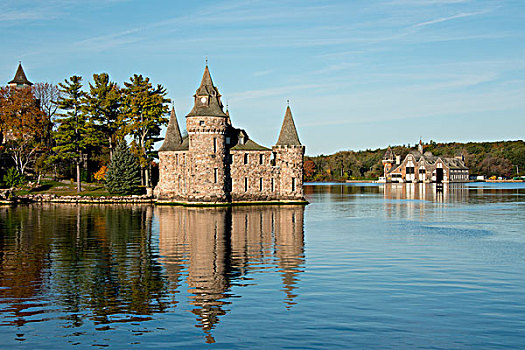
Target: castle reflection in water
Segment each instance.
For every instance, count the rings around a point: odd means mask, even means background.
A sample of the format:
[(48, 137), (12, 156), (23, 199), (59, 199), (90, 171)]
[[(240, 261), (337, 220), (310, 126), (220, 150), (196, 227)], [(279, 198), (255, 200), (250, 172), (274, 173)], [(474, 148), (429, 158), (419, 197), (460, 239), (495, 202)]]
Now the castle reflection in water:
[(295, 302), (297, 283), (304, 261), (303, 240), (304, 206), (282, 207), (189, 208), (175, 207), (155, 207), (156, 215), (159, 221), (159, 252), (162, 257), (160, 261), (165, 267), (171, 291), (178, 291), (184, 279), (189, 289), (193, 313), (197, 316), (198, 326), (207, 332), (218, 322), (218, 317), (227, 313), (223, 306), (229, 303), (228, 299), (232, 284), (243, 285), (249, 272), (253, 270), (277, 269), (282, 279), (282, 289), (285, 293), (284, 300), (287, 307), (291, 307)]
[[(296, 302), (298, 283), (304, 264), (304, 206), (280, 206), (217, 208), (197, 208), (118, 205), (67, 205), (49, 204), (0, 209), (0, 325), (22, 327), (29, 322), (47, 322), (52, 319), (47, 314), (49, 309), (55, 310), (56, 319), (66, 320), (66, 329), (76, 329), (91, 321), (99, 327), (108, 324), (152, 320), (157, 313), (173, 312), (180, 302), (196, 316), (196, 326), (203, 329), (208, 343), (214, 341), (211, 332), (221, 316), (227, 314), (234, 293), (232, 287), (258, 283), (250, 275), (262, 272), (277, 274), (281, 279), (282, 299), (286, 308), (292, 307)], [(51, 291), (56, 301), (50, 302), (47, 293)]]

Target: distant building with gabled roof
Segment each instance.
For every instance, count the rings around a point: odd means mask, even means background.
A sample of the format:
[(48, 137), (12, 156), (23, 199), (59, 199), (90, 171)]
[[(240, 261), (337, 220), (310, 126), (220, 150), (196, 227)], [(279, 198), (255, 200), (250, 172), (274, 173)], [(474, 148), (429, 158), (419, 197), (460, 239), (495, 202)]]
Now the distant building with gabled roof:
[(20, 88), (25, 87), (29, 87), (33, 85), (33, 83), (28, 80), (20, 62), (19, 63), (19, 64), (14, 77), (11, 81), (7, 82), (10, 87), (15, 87)]
[(233, 127), (228, 110), (224, 111), (219, 90), (213, 84), (208, 66), (206, 66), (201, 83), (195, 93), (193, 107), (186, 117), (186, 137), (181, 134), (174, 108), (172, 110), (163, 145), (159, 148), (159, 182), (153, 192), (159, 202), (190, 204), (221, 204), (245, 202), (279, 202), (304, 203), (303, 184), (303, 158), (305, 147), (300, 143), (290, 107), (287, 107), (277, 143), (270, 149), (253, 141), (245, 130)]
[(454, 158), (450, 158), (434, 156), (431, 152), (423, 152), (423, 145), (420, 139), (417, 151), (411, 151), (401, 162), (401, 157), (394, 154), (390, 147), (386, 151), (382, 161), (384, 168), (384, 181), (388, 182), (431, 183), (429, 182), (439, 183), (468, 182), (469, 178), (469, 168), (465, 165), (463, 156), (458, 156)]

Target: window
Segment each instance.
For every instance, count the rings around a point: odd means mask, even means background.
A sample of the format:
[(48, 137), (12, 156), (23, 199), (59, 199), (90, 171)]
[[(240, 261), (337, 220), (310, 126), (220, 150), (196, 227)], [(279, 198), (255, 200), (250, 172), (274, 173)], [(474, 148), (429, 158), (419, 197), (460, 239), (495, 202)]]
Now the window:
[(213, 152), (216, 153), (217, 151), (217, 138), (213, 138)]
[(248, 179), (246, 176), (244, 180), (245, 192), (249, 191), (248, 190)]
[(246, 152), (244, 155), (244, 164), (248, 164), (248, 155)]
[(218, 181), (218, 169), (216, 168), (214, 168), (214, 183), (217, 183)]
[(276, 152), (272, 152), (272, 154), (270, 162), (272, 166), (275, 166), (276, 164)]
[(200, 123), (200, 126), (204, 126), (205, 122), (204, 124), (204, 121), (200, 121), (199, 125)]
[(225, 141), (227, 145), (230, 145), (231, 141), (230, 137), (226, 137)]
[(262, 191), (263, 191), (263, 178), (260, 178), (259, 181), (259, 190)]
[(419, 171), (420, 174), (425, 174), (426, 172), (425, 168), (420, 168)]
[(274, 192), (274, 180), (272, 177), (271, 182), (271, 192)]
[(296, 179), (294, 178), (292, 178), (292, 192), (295, 192), (296, 190)]
[(263, 164), (264, 159), (264, 155), (263, 154), (259, 154), (259, 164)]

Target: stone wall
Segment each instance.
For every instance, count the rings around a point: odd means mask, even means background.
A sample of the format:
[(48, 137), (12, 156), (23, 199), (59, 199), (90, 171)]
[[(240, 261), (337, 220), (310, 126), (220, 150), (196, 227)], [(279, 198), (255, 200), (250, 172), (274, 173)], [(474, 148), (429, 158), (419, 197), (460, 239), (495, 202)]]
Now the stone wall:
[[(231, 194), (232, 200), (237, 201), (263, 201), (276, 200), (280, 198), (279, 187), (279, 167), (272, 165), (272, 151), (231, 151), (231, 179), (232, 183)], [(245, 156), (247, 156), (247, 164), (244, 163)]]
[(279, 191), (280, 199), (287, 200), (301, 200), (304, 198), (303, 185), (303, 157), (305, 149), (304, 146), (274, 146), (273, 149), (276, 155), (276, 164), (279, 168)]
[(187, 165), (189, 171), (188, 176), (187, 196), (187, 201), (224, 202), (229, 200), (226, 189), (227, 179), (229, 176), (226, 161), (226, 154), (225, 135), (227, 127), (226, 118), (222, 117), (187, 117), (187, 128), (189, 136), (189, 149), (188, 153), (189, 157)]
[(161, 199), (186, 200), (187, 172), (188, 151), (165, 151), (163, 152), (159, 152), (159, 182), (155, 189), (155, 197)]

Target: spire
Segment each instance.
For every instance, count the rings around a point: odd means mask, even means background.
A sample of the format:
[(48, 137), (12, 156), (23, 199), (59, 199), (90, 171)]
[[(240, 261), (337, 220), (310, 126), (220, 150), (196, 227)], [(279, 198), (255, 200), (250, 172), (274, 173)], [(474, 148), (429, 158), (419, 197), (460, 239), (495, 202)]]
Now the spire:
[(196, 116), (216, 116), (227, 117), (223, 110), (223, 105), (221, 101), (221, 96), (217, 88), (214, 86), (208, 66), (206, 65), (201, 83), (194, 96), (194, 107), (187, 116), (189, 117)]
[(19, 63), (15, 76), (8, 84), (18, 85), (25, 85), (29, 86), (34, 85), (27, 78), (23, 69), (20, 60)]
[(394, 155), (392, 151), (390, 146), (389, 145), (383, 157), (383, 160), (389, 161), (387, 160), (392, 160), (394, 159)]
[(182, 138), (177, 119), (174, 107), (172, 107), (170, 118), (166, 132), (166, 135), (163, 143), (159, 150), (160, 151), (171, 151), (176, 150), (178, 146), (182, 143)]
[(213, 83), (210, 72), (209, 71), (208, 65), (206, 65), (204, 73), (202, 78), (200, 87), (198, 91), (202, 88), (205, 87), (209, 87), (214, 88)]
[(290, 106), (287, 106), (286, 112), (278, 140), (276, 144), (278, 146), (299, 146), (301, 145), (292, 115), (291, 111)]

